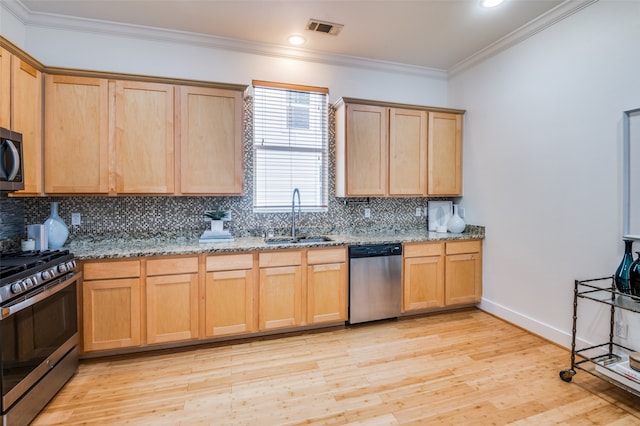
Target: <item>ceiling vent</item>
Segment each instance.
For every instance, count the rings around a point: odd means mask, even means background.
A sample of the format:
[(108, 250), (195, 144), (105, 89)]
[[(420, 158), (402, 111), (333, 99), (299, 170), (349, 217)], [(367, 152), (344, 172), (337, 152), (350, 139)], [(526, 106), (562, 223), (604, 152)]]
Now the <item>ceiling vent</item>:
[(314, 19), (310, 19), (307, 25), (307, 30), (315, 32), (323, 33), (332, 35), (337, 36), (342, 29), (344, 25), (340, 24), (327, 22)]

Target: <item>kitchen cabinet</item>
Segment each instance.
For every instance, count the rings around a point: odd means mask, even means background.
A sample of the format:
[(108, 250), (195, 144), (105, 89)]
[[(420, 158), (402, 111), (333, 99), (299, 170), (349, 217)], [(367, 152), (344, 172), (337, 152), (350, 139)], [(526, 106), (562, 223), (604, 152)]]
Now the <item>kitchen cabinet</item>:
[(199, 288), (198, 271), (198, 256), (165, 258), (150, 259), (146, 261), (146, 315), (147, 343), (151, 344), (173, 342), (196, 339), (198, 335), (198, 292)]
[(11, 95), (10, 97), (11, 89), (11, 53), (1, 47), (0, 48), (0, 92), (3, 94), (0, 98), (0, 127), (9, 129), (11, 124), (10, 119)]
[(346, 246), (337, 248), (331, 248), (309, 249), (307, 253), (307, 320), (308, 324), (317, 324), (326, 322), (347, 321), (347, 285), (348, 281), (347, 250)]
[(243, 190), (243, 101), (241, 91), (188, 86), (182, 86), (177, 89), (179, 102), (180, 154), (179, 170), (180, 194), (241, 195)]
[(448, 242), (445, 245), (445, 305), (447, 306), (477, 303), (481, 300), (482, 290), (482, 244), (480, 240), (474, 240), (470, 241)]
[(43, 165), (42, 154), (42, 73), (34, 66), (17, 56), (4, 49), (0, 48), (0, 87), (2, 95), (0, 99), (0, 126), (21, 133), (23, 140), (22, 152), (24, 189), (11, 195), (41, 195), (43, 190), (42, 169)]
[(259, 327), (260, 331), (298, 326), (302, 324), (302, 251), (277, 251), (272, 252), (259, 252), (259, 306), (258, 311)]
[(396, 108), (389, 108), (389, 115), (390, 119), (389, 126), (389, 195), (408, 196), (426, 196), (427, 178), (427, 111)]
[(102, 78), (55, 75), (46, 75), (45, 80), (45, 193), (50, 194), (171, 194), (174, 189), (174, 167), (173, 86), (165, 84), (130, 81), (112, 81)]
[(109, 190), (109, 168), (110, 164), (108, 115), (109, 97), (108, 84), (107, 79), (58, 75), (45, 75), (45, 132), (44, 140), (45, 162), (45, 193), (50, 194), (73, 194), (77, 193), (98, 194), (107, 194)]
[(336, 197), (386, 196), (462, 196), (462, 110), (458, 110), (343, 98), (336, 103)]
[(442, 307), (444, 306), (445, 272), (444, 243), (440, 242), (432, 243), (412, 243), (404, 245), (403, 258), (404, 263), (403, 286), (403, 302), (402, 306), (403, 312), (408, 312)]
[(462, 115), (442, 112), (429, 112), (428, 139), (428, 195), (435, 196), (462, 196)]
[(119, 194), (170, 194), (174, 192), (174, 87), (168, 84), (132, 81), (115, 81), (115, 108), (114, 131), (116, 159), (115, 182), (115, 192)]
[(388, 111), (386, 107), (345, 103), (340, 103), (337, 107), (335, 118), (336, 124), (336, 196), (340, 197), (351, 196), (384, 196), (387, 192), (388, 136)]
[(141, 266), (139, 260), (121, 260), (117, 261), (92, 261), (83, 263), (82, 304), (82, 346), (84, 352), (135, 347), (141, 345)]
[(255, 281), (253, 253), (240, 253), (238, 254), (210, 255), (206, 257), (206, 277), (205, 282), (203, 307), (204, 319), (204, 337), (214, 337), (254, 332), (255, 305), (254, 301)]

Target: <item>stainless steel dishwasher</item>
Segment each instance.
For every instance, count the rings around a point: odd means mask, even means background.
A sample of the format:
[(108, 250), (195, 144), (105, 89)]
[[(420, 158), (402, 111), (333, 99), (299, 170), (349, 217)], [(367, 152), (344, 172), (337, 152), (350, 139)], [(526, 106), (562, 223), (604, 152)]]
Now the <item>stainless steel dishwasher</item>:
[(353, 324), (383, 319), (399, 317), (401, 309), (401, 292), (402, 248), (401, 244), (379, 244), (377, 245), (362, 245), (349, 247), (349, 323)]

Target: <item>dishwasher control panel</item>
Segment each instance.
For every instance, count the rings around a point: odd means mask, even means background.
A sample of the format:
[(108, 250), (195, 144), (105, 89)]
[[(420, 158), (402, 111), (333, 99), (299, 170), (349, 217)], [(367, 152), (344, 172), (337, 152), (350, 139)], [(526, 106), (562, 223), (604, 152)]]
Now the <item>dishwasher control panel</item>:
[(393, 256), (402, 254), (402, 245), (398, 243), (399, 244), (373, 244), (369, 245), (349, 246), (349, 257), (352, 258), (373, 257), (382, 256)]

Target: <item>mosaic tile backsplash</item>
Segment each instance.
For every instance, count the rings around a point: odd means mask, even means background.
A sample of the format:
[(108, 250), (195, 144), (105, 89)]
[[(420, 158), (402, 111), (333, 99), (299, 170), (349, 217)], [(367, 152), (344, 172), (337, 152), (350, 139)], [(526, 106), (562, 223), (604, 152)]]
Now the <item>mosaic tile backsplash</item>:
[[(3, 197), (0, 201), (0, 249), (15, 244), (25, 236), (26, 224), (43, 223), (50, 213), (50, 202), (58, 200), (60, 216), (69, 227), (71, 240), (75, 235), (88, 234), (127, 233), (133, 234), (156, 233), (195, 235), (210, 227), (203, 215), (203, 211), (215, 209), (217, 205), (232, 212), (232, 220), (225, 224), (235, 236), (257, 236), (272, 232), (276, 235), (284, 235), (290, 231), (291, 213), (252, 213), (253, 176), (252, 125), (252, 98), (247, 98), (245, 104), (244, 160), (245, 164), (245, 195), (238, 197), (204, 197), (138, 196), (98, 197), (87, 196), (67, 197), (41, 197), (14, 199)], [(416, 208), (426, 208), (429, 198), (377, 198), (353, 200), (335, 197), (335, 156), (330, 154), (329, 167), (329, 204), (327, 212), (303, 213), (296, 223), (302, 233), (339, 233), (343, 231), (387, 231), (427, 228), (426, 218), (415, 216)], [(335, 152), (334, 109), (329, 107), (329, 153)], [(71, 212), (81, 214), (81, 225), (71, 225)], [(371, 218), (364, 219), (364, 208), (371, 209)]]

